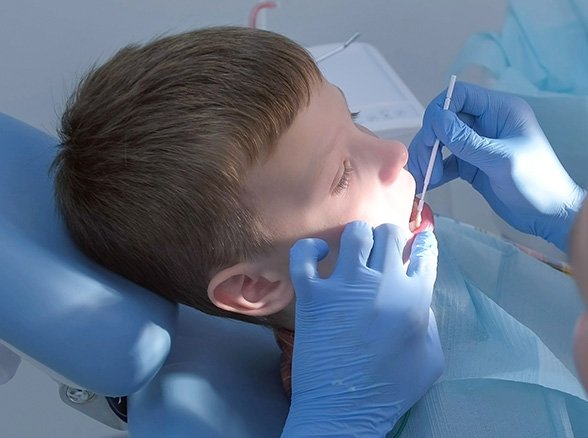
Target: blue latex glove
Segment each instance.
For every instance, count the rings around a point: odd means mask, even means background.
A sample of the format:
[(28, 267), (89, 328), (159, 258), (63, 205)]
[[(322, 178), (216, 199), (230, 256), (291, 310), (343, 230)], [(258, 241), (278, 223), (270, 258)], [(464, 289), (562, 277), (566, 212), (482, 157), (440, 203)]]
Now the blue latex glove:
[(402, 252), (405, 242), (398, 227), (387, 224), (374, 229), (364, 222), (353, 222), (347, 225), (342, 235), (339, 257), (333, 274), (328, 278), (319, 278), (316, 263), (327, 255), (328, 247), (324, 241), (317, 239), (304, 239), (296, 243), (291, 250), (291, 274), (296, 292), (296, 329), (292, 370), (292, 402), (283, 437), (344, 436), (383, 436), (392, 429), (395, 423), (427, 390), (441, 374), (444, 362), (435, 319), (430, 307), (437, 266), (437, 243), (432, 231), (421, 232), (414, 241), (407, 272), (403, 267)]
[(568, 237), (576, 214), (581, 206), (585, 191), (571, 179), (560, 163), (543, 133), (529, 105), (523, 100), (513, 95), (489, 90), (475, 85), (457, 82), (448, 112), (442, 109), (445, 96), (443, 92), (428, 105), (423, 121), (423, 126), (410, 144), (408, 167), (417, 182), (417, 193), (421, 190), (432, 147), (436, 137), (453, 153), (443, 163), (440, 148), (435, 163), (429, 188), (433, 188), (459, 177), (469, 182), (486, 200), (497, 214), (518, 230), (541, 237), (566, 251)]

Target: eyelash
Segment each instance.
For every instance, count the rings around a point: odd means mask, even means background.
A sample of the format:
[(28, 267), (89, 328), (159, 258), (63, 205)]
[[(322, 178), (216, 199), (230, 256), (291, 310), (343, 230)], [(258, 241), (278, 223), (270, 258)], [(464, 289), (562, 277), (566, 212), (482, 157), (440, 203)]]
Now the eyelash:
[(353, 169), (348, 159), (344, 163), (344, 170), (342, 175), (337, 185), (334, 190), (334, 194), (339, 194), (345, 190), (349, 187), (351, 171), (352, 173)]
[(352, 121), (355, 122), (356, 122), (360, 114), (360, 112), (358, 111), (356, 112), (354, 112), (350, 113)]

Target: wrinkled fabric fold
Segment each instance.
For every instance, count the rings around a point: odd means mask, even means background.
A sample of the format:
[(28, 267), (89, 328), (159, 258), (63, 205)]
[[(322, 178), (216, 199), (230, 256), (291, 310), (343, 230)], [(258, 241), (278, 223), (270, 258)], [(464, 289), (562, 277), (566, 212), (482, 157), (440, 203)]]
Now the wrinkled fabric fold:
[(576, 378), (571, 347), (574, 325), (583, 307), (572, 278), (565, 274), (522, 252), (509, 243), (473, 228), (442, 217), (437, 217), (435, 231), (439, 244), (439, 266), (433, 301), (433, 306), (446, 359), (445, 373), (420, 402), (413, 408), (402, 436), (448, 437), (453, 436), (493, 437), (497, 436), (528, 437), (546, 436), (555, 437), (588, 436), (588, 403), (583, 388)]

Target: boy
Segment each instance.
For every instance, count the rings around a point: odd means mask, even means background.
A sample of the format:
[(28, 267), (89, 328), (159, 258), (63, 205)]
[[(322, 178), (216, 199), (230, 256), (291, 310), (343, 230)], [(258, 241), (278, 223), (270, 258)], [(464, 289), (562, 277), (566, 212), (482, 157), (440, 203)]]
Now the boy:
[[(156, 40), (144, 46), (125, 48), (82, 80), (62, 119), (61, 149), (55, 163), (57, 201), (72, 235), (84, 251), (103, 265), (168, 298), (216, 314), (271, 326), (280, 332), (280, 340), (287, 341), (294, 327), (294, 294), (289, 275), (289, 249), (300, 237), (322, 237), (331, 250), (318, 269), (327, 276), (333, 268), (343, 226), (358, 219), (375, 226), (388, 221), (404, 228), (408, 243), (413, 233), (408, 225), (414, 212), (415, 179), (405, 170), (408, 150), (399, 142), (380, 139), (353, 121), (341, 91), (323, 79), (311, 57), (300, 46), (277, 34), (244, 28), (211, 28)], [(496, 306), (477, 292), (475, 283), (465, 283), (454, 259), (466, 251), (467, 240), (440, 230), (440, 244), (458, 248), (441, 256), (436, 290), (440, 334), (446, 334), (448, 373), (413, 411), (406, 432), (418, 435), (465, 436), (472, 424), (487, 424), (498, 415), (490, 409), (499, 405), (502, 422), (489, 432), (500, 437), (502, 424), (509, 430), (520, 422), (533, 434), (526, 417), (512, 408), (518, 386), (492, 387), (479, 386), (472, 393), (471, 382), (495, 378), (535, 385), (533, 372), (518, 374), (519, 364), (513, 364), (511, 345), (526, 345), (528, 332), (513, 333), (512, 326), (487, 321)], [(553, 400), (561, 401), (568, 390), (548, 381), (549, 395), (531, 390), (517, 406), (531, 406), (530, 400), (541, 400), (529, 410), (539, 431), (545, 428), (538, 420), (552, 421)], [(454, 422), (437, 423), (440, 410), (449, 416), (463, 411), (460, 398), (475, 395), (478, 411)], [(427, 209), (421, 227), (432, 227), (432, 213)], [(529, 355), (530, 370), (541, 368), (533, 360), (541, 355)], [(472, 250), (480, 250), (477, 236), (472, 242)], [(500, 290), (498, 281), (492, 290)]]
[[(61, 150), (55, 162), (57, 199), (75, 241), (99, 263), (168, 298), (211, 313), (293, 329), (293, 292), (288, 273), (288, 250), (299, 237), (322, 236), (335, 250), (344, 224), (361, 218), (374, 226), (388, 221), (405, 227), (407, 236), (415, 189), (414, 179), (404, 168), (408, 152), (402, 143), (379, 139), (364, 128), (354, 124), (341, 91), (323, 79), (311, 57), (298, 45), (276, 34), (243, 28), (212, 28), (161, 39), (142, 47), (127, 47), (82, 80), (63, 117)], [(337, 253), (333, 250), (322, 268), (327, 272)]]
[[(415, 191), (415, 181), (404, 168), (408, 152), (402, 143), (378, 139), (365, 128), (354, 124), (341, 91), (324, 80), (310, 56), (296, 44), (276, 34), (243, 28), (212, 28), (161, 39), (143, 47), (128, 47), (84, 79), (63, 115), (62, 149), (55, 162), (57, 199), (75, 241), (99, 263), (168, 298), (210, 313), (293, 330), (294, 294), (288, 271), (289, 248), (301, 237), (323, 237), (333, 249), (323, 264), (325, 274), (336, 258), (339, 236), (345, 223), (362, 218), (374, 226), (388, 221), (404, 226), (407, 232)], [(290, 331), (283, 331), (282, 342), (291, 337)]]

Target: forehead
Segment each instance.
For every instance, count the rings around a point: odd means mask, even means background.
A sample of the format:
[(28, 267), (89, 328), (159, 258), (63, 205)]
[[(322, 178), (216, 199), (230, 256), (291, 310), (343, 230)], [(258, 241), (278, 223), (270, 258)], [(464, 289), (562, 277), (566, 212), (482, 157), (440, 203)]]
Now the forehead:
[(268, 178), (272, 177), (278, 179), (304, 179), (309, 176), (305, 174), (312, 171), (312, 163), (317, 164), (316, 157), (322, 156), (326, 150), (333, 146), (340, 124), (350, 118), (345, 98), (337, 87), (326, 81), (323, 81), (313, 86), (308, 105), (301, 108), (291, 125), (279, 138), (276, 147), (265, 161), (259, 163), (248, 172), (248, 184), (249, 188), (260, 185), (265, 186)]

